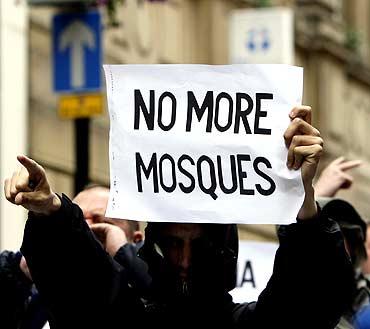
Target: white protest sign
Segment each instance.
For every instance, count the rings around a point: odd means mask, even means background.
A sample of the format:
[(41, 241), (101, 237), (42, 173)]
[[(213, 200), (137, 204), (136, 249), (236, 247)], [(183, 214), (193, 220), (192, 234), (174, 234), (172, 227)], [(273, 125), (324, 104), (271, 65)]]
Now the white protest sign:
[(107, 212), (108, 217), (138, 220), (178, 222), (251, 223), (293, 223), (305, 197), (300, 171), (290, 170), (286, 167), (287, 151), (283, 135), (290, 122), (288, 114), (294, 106), (301, 103), (303, 73), (302, 68), (285, 65), (230, 65), (220, 66), (198, 65), (107, 65), (105, 67), (109, 110), (111, 122), (110, 137), (110, 158), (111, 192)]
[(272, 274), (275, 254), (278, 247), (278, 243), (247, 241), (239, 241), (239, 254), (238, 259), (237, 282), (236, 288), (229, 293), (233, 296), (233, 301), (237, 303), (255, 301), (266, 286)]

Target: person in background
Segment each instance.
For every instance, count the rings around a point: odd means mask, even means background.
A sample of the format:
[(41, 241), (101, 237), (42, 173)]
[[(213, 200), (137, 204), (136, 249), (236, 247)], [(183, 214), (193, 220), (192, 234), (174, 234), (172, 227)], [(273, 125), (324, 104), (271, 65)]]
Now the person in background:
[(22, 262), (22, 254), (19, 252), (14, 252), (5, 250), (0, 253), (0, 327), (6, 329), (19, 329), (23, 323), (33, 291), (32, 290), (32, 281), (28, 271), (28, 267)]
[(109, 188), (98, 185), (89, 185), (82, 192), (78, 193), (72, 202), (78, 205), (81, 209), (85, 220), (97, 239), (99, 240), (106, 251), (116, 261), (126, 268), (128, 279), (132, 287), (136, 289), (142, 296), (147, 296), (151, 279), (147, 271), (147, 266), (142, 260), (137, 257), (137, 253), (144, 243), (143, 233), (140, 229), (138, 221), (122, 219), (117, 219), (105, 217), (105, 212), (107, 208), (109, 197)]
[(367, 232), (367, 225), (352, 205), (346, 201), (335, 197), (341, 189), (349, 189), (352, 185), (354, 181), (353, 177), (347, 172), (362, 165), (362, 160), (347, 160), (342, 156), (333, 161), (323, 170), (315, 184), (315, 195), (324, 213), (332, 219), (338, 222), (344, 237), (347, 250), (351, 257), (353, 268), (354, 285), (351, 299), (351, 303), (341, 318), (337, 329), (354, 328), (356, 322), (357, 314), (369, 305), (370, 297), (370, 283), (362, 272), (369, 263), (369, 254), (366, 249), (365, 241), (370, 240), (370, 236)]
[[(356, 329), (366, 329), (370, 328), (370, 304), (358, 311), (354, 318), (354, 325)], [(366, 238), (365, 247), (367, 254), (367, 259), (362, 265), (362, 272), (364, 277), (366, 278), (367, 282), (370, 282), (370, 224), (368, 221), (367, 223), (367, 233)]]
[[(107, 208), (109, 197), (109, 188), (99, 185), (89, 185), (84, 190), (77, 194), (72, 201), (77, 204), (81, 208), (84, 217), (90, 228), (94, 233), (98, 239), (104, 236), (108, 228), (107, 225), (112, 225), (117, 228), (111, 230), (121, 229), (128, 243), (136, 245), (137, 249), (143, 244), (143, 232), (140, 231), (139, 222), (132, 220), (120, 219), (116, 219), (105, 217), (105, 212)], [(113, 255), (117, 252), (112, 250), (109, 245), (105, 246), (108, 253)], [(101, 240), (104, 246), (106, 241)], [(117, 231), (117, 237), (120, 232)]]
[[(48, 315), (36, 288), (33, 282), (31, 274), (26, 261), (20, 252), (4, 251), (0, 253), (0, 328), (9, 329), (42, 329), (46, 324)], [(146, 288), (149, 278), (145, 275), (147, 269), (140, 263), (133, 265), (131, 261), (133, 259), (143, 242), (143, 234), (139, 228), (139, 223), (135, 221), (105, 218), (105, 212), (109, 197), (109, 189), (103, 186), (95, 185), (90, 185), (75, 196), (73, 202), (79, 205), (83, 212), (84, 217), (90, 228), (94, 233), (96, 237), (103, 245), (108, 253), (112, 253), (116, 254), (118, 250), (112, 251), (110, 246), (113, 244), (115, 239), (120, 239), (120, 242), (127, 241), (120, 246), (119, 254), (121, 263), (123, 262), (133, 270), (132, 277), (136, 277), (135, 284), (144, 291)], [(107, 231), (110, 232), (107, 240), (111, 243), (106, 244)]]
[(350, 298), (350, 302), (339, 322), (337, 329), (350, 329), (354, 328), (354, 324), (356, 313), (369, 304), (370, 300), (370, 282), (362, 275), (362, 266), (367, 259), (367, 253), (364, 245), (366, 238), (366, 224), (354, 207), (347, 201), (337, 198), (330, 198), (322, 197), (317, 199), (321, 209), (321, 214), (337, 222), (343, 234), (346, 249), (351, 258), (352, 264), (352, 273), (354, 280), (354, 284)]

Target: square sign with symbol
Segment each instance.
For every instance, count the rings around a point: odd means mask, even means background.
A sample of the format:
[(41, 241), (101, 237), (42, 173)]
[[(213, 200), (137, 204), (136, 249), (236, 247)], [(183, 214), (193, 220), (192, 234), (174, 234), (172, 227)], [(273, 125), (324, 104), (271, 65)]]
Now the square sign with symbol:
[(101, 20), (99, 11), (76, 13), (64, 13), (53, 16), (53, 71), (54, 91), (63, 93), (86, 92), (99, 90), (101, 87), (101, 62), (102, 58), (101, 35)]
[(273, 8), (243, 9), (238, 9), (231, 12), (229, 26), (229, 62), (235, 64), (294, 64), (294, 23), (293, 19), (294, 15), (292, 9), (288, 8), (283, 8), (275, 7)]

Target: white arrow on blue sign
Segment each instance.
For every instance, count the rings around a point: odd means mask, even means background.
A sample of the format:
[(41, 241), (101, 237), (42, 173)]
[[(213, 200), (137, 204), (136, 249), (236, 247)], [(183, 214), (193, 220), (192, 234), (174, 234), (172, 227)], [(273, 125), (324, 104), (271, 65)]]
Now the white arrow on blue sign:
[(80, 92), (95, 91), (101, 88), (101, 54), (102, 50), (101, 45), (101, 21), (99, 12), (94, 11), (85, 13), (66, 13), (55, 15), (53, 19), (53, 52), (54, 92)]

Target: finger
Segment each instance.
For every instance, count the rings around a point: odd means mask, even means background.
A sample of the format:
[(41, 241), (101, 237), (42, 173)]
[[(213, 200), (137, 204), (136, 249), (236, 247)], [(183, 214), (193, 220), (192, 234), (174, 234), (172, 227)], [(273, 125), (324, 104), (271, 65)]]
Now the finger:
[(27, 192), (31, 192), (32, 190), (29, 186), (29, 174), (27, 170), (23, 167), (22, 168), (18, 176), (18, 178), (16, 184), (16, 188), (18, 191)]
[(299, 169), (304, 161), (308, 161), (312, 164), (317, 164), (320, 157), (323, 149), (321, 145), (317, 144), (306, 146), (301, 146), (295, 147), (294, 152), (294, 158), (295, 160), (293, 166), (294, 169)]
[(301, 118), (308, 123), (311, 124), (312, 112), (312, 108), (309, 106), (301, 105), (293, 108), (289, 115), (292, 120), (296, 118)]
[(286, 144), (288, 148), (290, 144), (293, 137), (293, 136), (298, 135), (310, 135), (318, 137), (320, 137), (320, 132), (315, 128), (300, 118), (295, 118), (290, 124), (284, 134), (285, 144), (286, 142)]
[(25, 204), (25, 202), (26, 198), (24, 198), (24, 194), (25, 193), (21, 192), (17, 194), (14, 199), (14, 203), (17, 205), (21, 205)]
[(106, 229), (104, 225), (105, 224), (91, 224), (93, 225), (89, 226), (91, 231), (92, 231), (94, 235), (100, 242), (104, 244), (106, 239)]
[(337, 165), (343, 162), (344, 160), (345, 162), (345, 158), (342, 156), (341, 156), (337, 158), (332, 162), (333, 165)]
[(17, 187), (16, 189), (17, 180), (18, 182), (19, 171), (15, 171), (12, 176), (10, 186), (10, 197), (14, 200), (15, 197), (18, 192)]
[(99, 224), (93, 223), (95, 224), (91, 224), (90, 227), (90, 229), (94, 231), (94, 230), (98, 231), (97, 230), (101, 229), (101, 225)]
[(5, 196), (8, 201), (13, 202), (12, 197), (11, 199), (10, 189), (11, 181), (10, 179), (6, 179), (4, 182), (4, 190)]
[(99, 223), (95, 223), (90, 225), (90, 229), (95, 233), (104, 233), (107, 228), (107, 226), (105, 226), (110, 224)]
[(19, 155), (21, 156), (17, 156), (18, 161), (26, 168), (30, 176), (30, 177), (31, 182), (33, 178), (34, 178), (38, 179), (44, 175), (44, 169), (35, 161), (23, 155)]
[(115, 221), (114, 219), (108, 217), (104, 217), (104, 223), (106, 223), (112, 225), (119, 226)]
[(38, 192), (19, 192), (16, 196), (14, 201), (17, 205), (21, 205), (28, 209), (37, 209), (45, 203), (45, 196), (41, 194)]
[(25, 192), (20, 192), (14, 197), (13, 202), (13, 203), (17, 205), (21, 205), (28, 209), (30, 209), (29, 207), (30, 205), (35, 203), (35, 199), (31, 199), (31, 196), (27, 195), (29, 193)]
[(294, 149), (299, 146), (307, 146), (315, 144), (317, 144), (323, 147), (323, 139), (320, 137), (304, 135), (296, 135), (294, 136), (293, 136), (291, 144), (289, 146), (287, 160), (287, 164), (288, 168), (290, 168), (294, 167), (295, 160)]
[(296, 170), (300, 168), (304, 159), (303, 155), (295, 149), (294, 156), (294, 161), (292, 167), (292, 168)]
[(344, 171), (355, 168), (361, 165), (362, 165), (363, 162), (360, 160), (353, 160), (351, 161), (347, 161), (339, 165), (339, 168)]
[(90, 219), (86, 219), (85, 217), (85, 220), (88, 226), (91, 228), (92, 225), (94, 224), (92, 220)]

